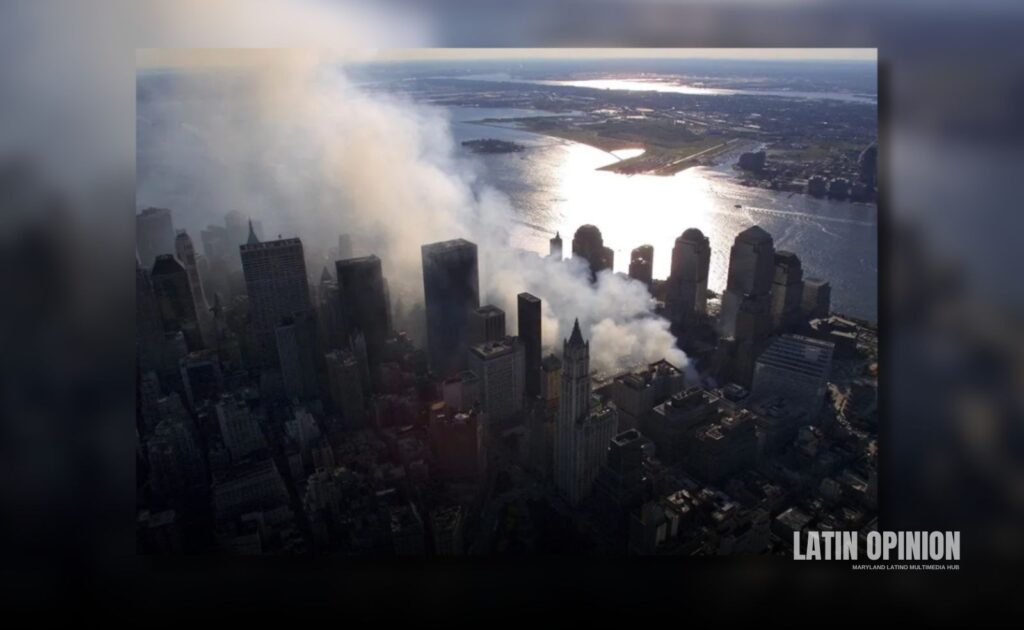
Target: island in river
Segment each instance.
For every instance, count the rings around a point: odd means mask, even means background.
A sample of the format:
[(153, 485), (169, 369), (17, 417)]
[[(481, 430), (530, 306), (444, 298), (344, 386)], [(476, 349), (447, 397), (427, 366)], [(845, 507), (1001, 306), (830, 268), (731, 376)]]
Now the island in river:
[(476, 153), (489, 154), (507, 153), (520, 152), (524, 150), (524, 146), (512, 142), (489, 138), (464, 141), (460, 144)]

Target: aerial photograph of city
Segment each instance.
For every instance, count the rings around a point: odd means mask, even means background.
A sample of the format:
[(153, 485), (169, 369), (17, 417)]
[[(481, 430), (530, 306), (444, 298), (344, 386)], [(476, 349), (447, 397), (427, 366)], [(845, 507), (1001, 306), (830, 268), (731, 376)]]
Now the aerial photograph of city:
[(307, 554), (347, 556), (794, 556), (794, 531), (878, 531), (879, 367), (878, 67), (876, 49), (426, 49), (330, 50), (315, 49), (139, 49), (136, 53), (136, 391), (135, 534), (138, 554)]

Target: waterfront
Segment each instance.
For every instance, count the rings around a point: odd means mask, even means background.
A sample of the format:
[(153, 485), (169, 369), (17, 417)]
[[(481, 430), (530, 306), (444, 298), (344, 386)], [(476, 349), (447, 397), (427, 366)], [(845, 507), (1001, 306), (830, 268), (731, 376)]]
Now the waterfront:
[(832, 284), (833, 310), (873, 321), (877, 319), (877, 206), (836, 201), (742, 186), (733, 179), (732, 168), (737, 152), (725, 153), (714, 167), (694, 167), (669, 177), (618, 174), (597, 169), (617, 159), (614, 155), (585, 145), (525, 132), (508, 126), (482, 125), (475, 122), (487, 118), (523, 117), (521, 110), (449, 107), (455, 142), (488, 136), (525, 145), (527, 150), (518, 154), (470, 156), (479, 162), (482, 181), (507, 194), (516, 213), (511, 239), (513, 246), (545, 253), (549, 237), (560, 230), (569, 250), (572, 234), (583, 222), (598, 225), (606, 242), (615, 252), (615, 271), (627, 271), (631, 249), (646, 242), (655, 246), (654, 275), (660, 278), (667, 276), (674, 239), (689, 227), (698, 227), (709, 237), (712, 249), (710, 288), (718, 292), (724, 287), (731, 243), (737, 233), (756, 222), (773, 235), (776, 249), (792, 250), (800, 256), (806, 276), (826, 277)]

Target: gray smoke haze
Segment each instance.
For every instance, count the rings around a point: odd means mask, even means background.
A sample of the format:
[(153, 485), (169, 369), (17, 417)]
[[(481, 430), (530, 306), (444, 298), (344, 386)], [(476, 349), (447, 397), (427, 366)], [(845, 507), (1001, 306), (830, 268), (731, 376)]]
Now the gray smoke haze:
[(507, 237), (514, 210), (505, 196), (481, 181), (473, 161), (459, 156), (444, 110), (355, 84), (342, 69), (351, 54), (275, 51), (234, 56), (233, 62), (244, 59), (243, 66), (148, 75), (140, 85), (138, 206), (159, 205), (174, 208), (177, 226), (195, 230), (220, 219), (226, 211), (237, 210), (263, 222), (266, 235), (299, 235), (311, 252), (326, 251), (341, 233), (351, 234), (357, 255), (376, 253), (382, 260), (394, 303), (404, 305), (395, 316), (399, 324), (418, 332), (417, 312), (406, 307), (422, 302), (421, 244), (463, 236), (479, 245), (482, 301), (500, 305), (508, 315), (510, 332), (515, 330), (516, 294), (527, 290), (544, 300), (544, 342), (547, 349), (558, 351), (576, 316), (591, 344), (593, 369), (606, 373), (665, 358), (684, 367), (686, 356), (676, 348), (666, 321), (653, 315), (651, 297), (643, 285), (616, 274), (602, 273), (592, 286), (580, 260), (561, 263), (510, 248)]

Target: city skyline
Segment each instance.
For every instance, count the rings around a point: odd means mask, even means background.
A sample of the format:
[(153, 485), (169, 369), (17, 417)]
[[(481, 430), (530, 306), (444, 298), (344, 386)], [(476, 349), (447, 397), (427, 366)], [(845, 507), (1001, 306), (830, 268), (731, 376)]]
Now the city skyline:
[[(139, 93), (142, 182), (137, 217), (138, 549), (145, 553), (266, 553), (418, 556), (570, 553), (605, 555), (787, 555), (795, 532), (811, 524), (871, 531), (877, 525), (878, 343), (869, 290), (878, 280), (842, 264), (854, 257), (870, 271), (876, 239), (877, 145), (866, 71), (733, 65), (709, 80), (694, 79), (692, 61), (663, 50), (668, 63), (635, 57), (668, 76), (632, 75), (620, 65), (593, 76), (604, 61), (596, 50), (580, 54), (575, 66), (543, 63), (529, 50), (521, 74), (408, 76), (384, 63), (377, 82), (355, 81), (303, 56), (222, 83), (203, 73), (170, 79), (148, 74)], [(438, 50), (424, 56), (459, 65)], [(166, 101), (167, 89), (194, 96)], [(227, 120), (216, 111), (235, 102)]]

